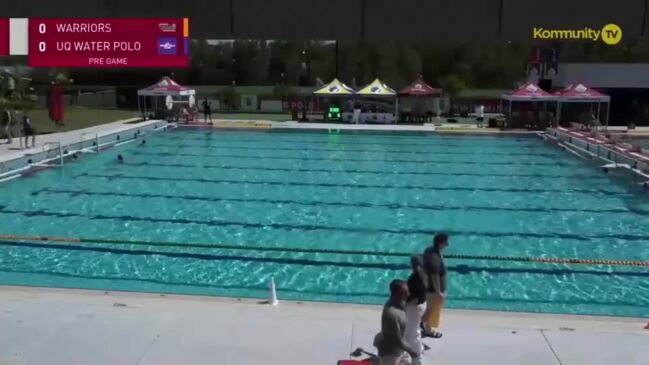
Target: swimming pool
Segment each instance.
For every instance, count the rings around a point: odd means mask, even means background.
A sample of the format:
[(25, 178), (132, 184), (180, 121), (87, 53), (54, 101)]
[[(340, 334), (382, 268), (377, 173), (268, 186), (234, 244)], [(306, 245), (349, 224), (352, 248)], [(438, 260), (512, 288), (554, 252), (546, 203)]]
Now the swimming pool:
[[(47, 170), (0, 186), (0, 234), (44, 235), (156, 241), (218, 243), (280, 247), (409, 252), (420, 252), (430, 243), (433, 233), (443, 230), (452, 236), (448, 254), (566, 257), (649, 260), (649, 201), (631, 182), (604, 175), (600, 170), (532, 137), (513, 137), (273, 132), (254, 132), (184, 130), (160, 133), (147, 138), (147, 145), (130, 144), (67, 164), (64, 169)], [(266, 298), (269, 279), (274, 276), (280, 299), (367, 303), (383, 303), (388, 282), (395, 277), (408, 277), (407, 259), (382, 256), (227, 250), (182, 247), (31, 243), (10, 242), (0, 245), (0, 283), (7, 284)], [(649, 317), (649, 272), (647, 268), (544, 264), (478, 260), (449, 260), (449, 307), (478, 309)], [(124, 155), (126, 164), (115, 163), (117, 153)]]

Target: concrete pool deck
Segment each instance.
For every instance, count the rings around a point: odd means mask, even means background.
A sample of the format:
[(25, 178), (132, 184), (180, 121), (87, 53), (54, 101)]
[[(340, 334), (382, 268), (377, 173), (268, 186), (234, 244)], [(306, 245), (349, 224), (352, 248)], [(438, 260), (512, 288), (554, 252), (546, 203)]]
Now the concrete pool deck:
[[(349, 353), (359, 347), (374, 353), (371, 342), (379, 328), (380, 306), (345, 305), (341, 304), (282, 302), (276, 307), (254, 301), (221, 298), (0, 286), (0, 363), (4, 365), (46, 364), (51, 365), (89, 364), (98, 365), (230, 364), (335, 365), (338, 360), (349, 358)], [(444, 338), (425, 340), (431, 348), (425, 355), (424, 364), (457, 365), (608, 365), (612, 364), (645, 365), (649, 363), (649, 330), (643, 329), (648, 319), (531, 314), (481, 311), (446, 310), (443, 317)]]
[[(19, 137), (14, 137), (11, 144), (6, 143), (6, 138), (0, 139), (0, 161), (5, 161), (24, 156), (25, 155), (43, 151), (47, 144), (59, 142), (63, 145), (67, 145), (79, 142), (82, 140), (94, 140), (96, 133), (101, 136), (120, 132), (135, 128), (162, 122), (153, 120), (130, 124), (128, 123), (138, 119), (134, 119), (122, 120), (82, 129), (50, 134), (37, 135), (36, 140), (36, 146), (23, 149), (21, 147)], [(14, 132), (18, 131), (18, 127), (14, 127)], [(31, 145), (31, 136), (28, 141)]]

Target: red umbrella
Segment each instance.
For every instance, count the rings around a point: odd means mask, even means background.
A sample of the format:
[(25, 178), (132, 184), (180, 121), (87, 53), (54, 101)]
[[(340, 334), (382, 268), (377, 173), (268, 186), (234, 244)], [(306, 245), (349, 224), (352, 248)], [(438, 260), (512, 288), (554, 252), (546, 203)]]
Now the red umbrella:
[(49, 108), (49, 113), (50, 119), (58, 123), (63, 122), (64, 112), (63, 96), (63, 92), (62, 88), (60, 84), (55, 84), (52, 86), (51, 95)]

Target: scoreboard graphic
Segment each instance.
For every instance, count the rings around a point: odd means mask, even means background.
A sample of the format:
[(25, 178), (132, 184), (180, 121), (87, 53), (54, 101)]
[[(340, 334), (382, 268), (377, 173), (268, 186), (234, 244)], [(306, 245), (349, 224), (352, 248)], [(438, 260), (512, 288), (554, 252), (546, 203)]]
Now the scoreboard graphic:
[(82, 67), (105, 68), (146, 67), (169, 67), (180, 68), (189, 66), (189, 18), (136, 19), (66, 18), (0, 18), (0, 55), (27, 55), (29, 67)]

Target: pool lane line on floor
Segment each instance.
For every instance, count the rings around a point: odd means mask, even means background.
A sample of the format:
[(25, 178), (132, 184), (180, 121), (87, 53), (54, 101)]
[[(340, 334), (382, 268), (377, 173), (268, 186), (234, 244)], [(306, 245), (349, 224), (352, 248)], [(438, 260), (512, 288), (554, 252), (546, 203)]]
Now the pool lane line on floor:
[[(248, 229), (272, 229), (292, 231), (299, 230), (307, 232), (314, 231), (327, 231), (350, 232), (372, 234), (385, 233), (399, 235), (421, 235), (432, 236), (439, 233), (440, 229), (427, 229), (419, 228), (401, 229), (361, 227), (350, 227), (323, 225), (291, 223), (280, 223), (276, 222), (268, 223), (237, 221), (218, 219), (205, 220), (184, 218), (143, 217), (123, 215), (110, 215), (98, 214), (94, 215), (68, 212), (55, 212), (43, 210), (18, 210), (10, 209), (4, 206), (0, 206), (0, 214), (13, 214), (28, 217), (81, 218), (100, 221), (105, 220), (113, 221), (158, 223), (192, 225), (201, 225), (221, 227), (234, 227)], [(645, 235), (623, 234), (582, 235), (567, 233), (498, 232), (443, 230), (447, 233), (456, 236), (481, 236), (495, 238), (511, 237), (526, 238), (542, 238), (565, 239), (588, 242), (595, 240), (609, 240), (616, 239), (630, 241), (649, 241), (649, 236)]]
[(42, 194), (66, 194), (72, 197), (82, 196), (98, 196), (153, 199), (172, 199), (195, 201), (250, 203), (283, 204), (291, 204), (307, 206), (324, 206), (368, 208), (404, 209), (442, 211), (497, 211), (543, 213), (551, 213), (560, 212), (609, 214), (613, 213), (649, 215), (649, 211), (633, 211), (626, 209), (599, 209), (555, 208), (522, 208), (461, 205), (455, 206), (416, 204), (386, 203), (376, 203), (316, 201), (308, 201), (285, 199), (278, 199), (215, 197), (192, 195), (182, 195), (142, 193), (99, 192), (86, 190), (77, 190), (44, 188), (37, 191), (32, 192), (30, 196), (38, 196)]
[[(248, 245), (239, 245), (196, 243), (184, 243), (161, 241), (144, 241), (89, 238), (71, 238), (67, 237), (6, 235), (0, 235), (0, 243), (12, 243), (12, 241), (28, 241), (70, 243), (112, 244), (119, 245), (197, 248), (224, 249), (230, 250), (280, 252), (319, 254), (329, 254), (398, 257), (412, 257), (412, 253), (382, 251), (365, 251), (357, 250), (325, 249), (321, 248), (315, 249), (288, 247), (279, 247)], [(649, 261), (631, 260), (588, 259), (574, 258), (505, 256), (445, 254), (444, 257), (448, 259), (494, 261), (521, 262), (551, 264), (573, 264), (618, 266), (649, 267)], [(407, 269), (408, 265), (396, 264), (397, 269)], [(355, 262), (336, 262), (354, 267)], [(60, 246), (65, 248), (70, 246)]]
[[(326, 152), (335, 152), (356, 153), (373, 154), (371, 153), (384, 154), (424, 155), (445, 156), (468, 155), (473, 156), (478, 155), (501, 156), (529, 156), (553, 158), (557, 158), (563, 156), (559, 153), (522, 153), (471, 151), (473, 152), (461, 151), (437, 150), (419, 151), (385, 150), (348, 149), (344, 148), (317, 148), (309, 147), (307, 151)], [(238, 145), (234, 146), (214, 145), (178, 144), (151, 143), (147, 146), (153, 148), (180, 148), (184, 149), (189, 148), (219, 150), (234, 150), (257, 151), (297, 151), (304, 152), (304, 148), (275, 147), (255, 146), (246, 147)]]
[(338, 173), (345, 174), (360, 174), (358, 173), (392, 176), (396, 174), (400, 176), (407, 175), (434, 176), (469, 176), (486, 178), (487, 177), (510, 177), (515, 178), (519, 177), (560, 179), (561, 178), (590, 179), (610, 181), (610, 177), (606, 176), (578, 175), (540, 174), (536, 173), (530, 174), (506, 173), (485, 173), (463, 172), (462, 173), (403, 170), (380, 171), (374, 170), (363, 170), (357, 169), (349, 170), (318, 168), (291, 168), (260, 166), (225, 165), (195, 164), (167, 163), (153, 162), (126, 162), (121, 165), (127, 166), (142, 167), (150, 166), (155, 167), (172, 167), (202, 169), (237, 170), (264, 171), (306, 172)]
[[(210, 261), (227, 261), (254, 262), (268, 264), (325, 267), (336, 267), (352, 269), (381, 270), (406, 271), (410, 269), (409, 265), (401, 263), (375, 262), (349, 262), (318, 259), (275, 257), (256, 257), (228, 254), (167, 251), (146, 249), (133, 249), (106, 247), (79, 243), (66, 244), (48, 243), (16, 242), (0, 240), (0, 246), (23, 248), (108, 253), (119, 255), (148, 256), (152, 255), (175, 258)], [(508, 274), (566, 275), (571, 274), (614, 277), (642, 278), (649, 277), (649, 272), (620, 271), (584, 270), (569, 268), (512, 268), (490, 267), (461, 264), (459, 265), (447, 265), (448, 271), (457, 273), (461, 275), (468, 275), (477, 273)], [(601, 266), (611, 266), (609, 265), (597, 265)]]
[(421, 190), (447, 191), (492, 192), (517, 193), (553, 193), (560, 194), (564, 193), (573, 194), (597, 194), (611, 196), (627, 196), (631, 193), (617, 192), (604, 190), (586, 189), (535, 189), (513, 188), (462, 187), (427, 186), (405, 185), (385, 185), (334, 183), (296, 182), (240, 180), (214, 179), (183, 177), (175, 177), (132, 175), (126, 175), (122, 173), (113, 175), (103, 174), (99, 174), (81, 173), (74, 176), (75, 179), (87, 177), (92, 178), (101, 178), (109, 180), (137, 180), (160, 181), (185, 182), (193, 182), (215, 184), (230, 184), (280, 186), (295, 186), (337, 188), (368, 189)]
[[(426, 143), (404, 143), (382, 142), (344, 141), (334, 137), (325, 140), (319, 140), (279, 139), (266, 138), (254, 139), (238, 136), (239, 138), (233, 137), (232, 142), (237, 144), (244, 143), (257, 143), (261, 142), (274, 143), (282, 143), (296, 145), (301, 144), (305, 146), (318, 145), (333, 145), (337, 144), (342, 145), (369, 146), (395, 146), (412, 147), (417, 146), (438, 147), (442, 148), (451, 147), (475, 147), (471, 143), (453, 144), (445, 143), (441, 143), (431, 140)], [(543, 146), (541, 139), (529, 139), (534, 142), (522, 145), (521, 143), (494, 144), (494, 145), (483, 144), (482, 148), (506, 149), (507, 148), (522, 148), (538, 149)], [(217, 136), (205, 138), (178, 138), (166, 136), (162, 140), (181, 141), (187, 142), (190, 141), (225, 141)]]
[(492, 160), (478, 161), (431, 160), (388, 159), (347, 158), (329, 157), (318, 157), (276, 156), (262, 156), (240, 155), (218, 154), (211, 154), (205, 153), (201, 154), (197, 154), (178, 152), (161, 152), (157, 153), (138, 151), (130, 152), (135, 155), (152, 156), (176, 156), (208, 158), (256, 159), (273, 160), (315, 161), (344, 162), (393, 163), (430, 164), (470, 165), (490, 166), (495, 165), (504, 165), (508, 166), (512, 165), (521, 166), (556, 166), (569, 167), (580, 166), (576, 164), (569, 164), (558, 162), (523, 162), (507, 161), (495, 162)]

